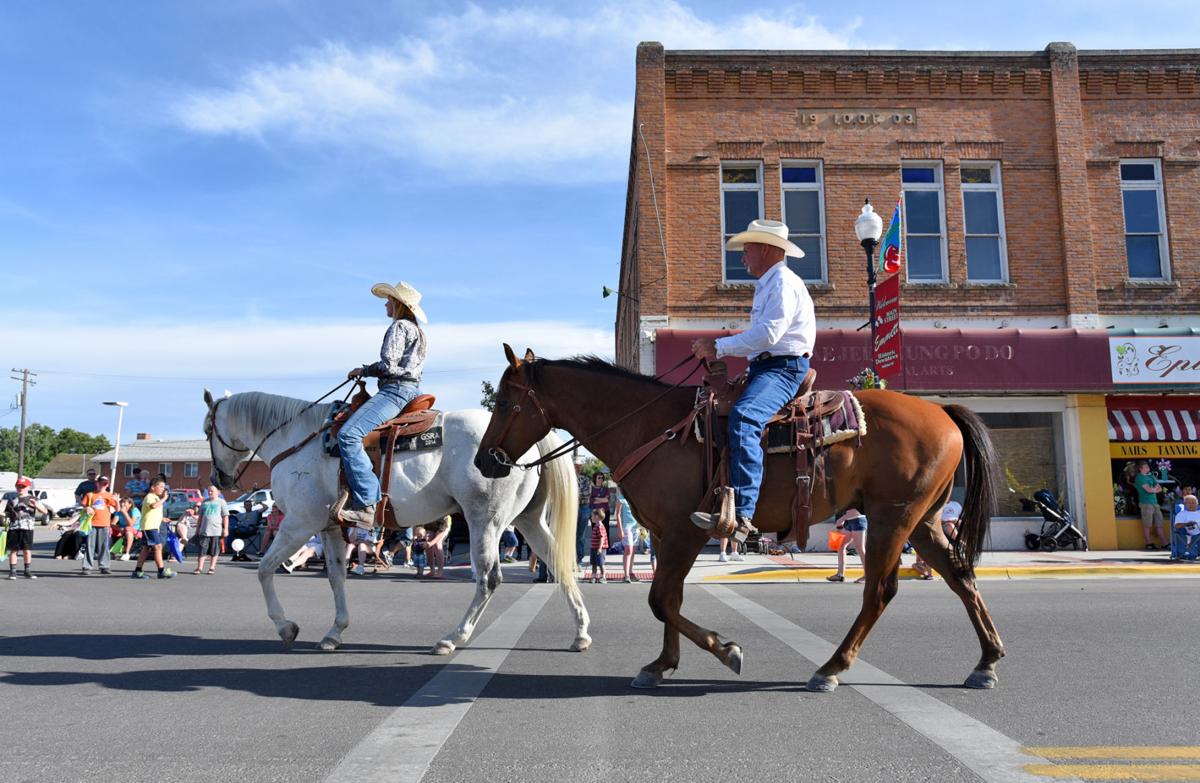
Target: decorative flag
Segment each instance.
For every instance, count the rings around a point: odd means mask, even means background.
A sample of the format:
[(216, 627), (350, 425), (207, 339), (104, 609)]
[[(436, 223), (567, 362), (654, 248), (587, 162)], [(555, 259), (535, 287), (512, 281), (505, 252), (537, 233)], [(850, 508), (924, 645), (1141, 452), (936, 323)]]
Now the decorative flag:
[(899, 274), (886, 277), (876, 288), (876, 326), (874, 331), (875, 341), (872, 354), (875, 373), (881, 378), (887, 379), (899, 376), (903, 379), (902, 344), (899, 301), (900, 295)]
[(881, 244), (879, 263), (879, 271), (885, 274), (892, 274), (900, 271), (902, 258), (901, 206), (902, 200), (898, 199), (895, 210)]

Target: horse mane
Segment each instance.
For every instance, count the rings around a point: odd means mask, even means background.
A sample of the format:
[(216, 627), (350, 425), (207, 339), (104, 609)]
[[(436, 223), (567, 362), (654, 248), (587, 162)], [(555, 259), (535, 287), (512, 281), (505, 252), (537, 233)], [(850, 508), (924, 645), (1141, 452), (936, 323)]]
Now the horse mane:
[(290, 421), (300, 416), (309, 405), (313, 407), (306, 413), (323, 418), (329, 404), (320, 404), (314, 405), (309, 401), (263, 392), (252, 391), (234, 395), (227, 400), (235, 414), (239, 415), (251, 430), (262, 433), (277, 426), (282, 422)]
[(557, 367), (586, 370), (622, 379), (650, 383), (659, 386), (667, 385), (653, 377), (627, 369), (596, 355), (586, 354), (560, 359), (538, 359), (530, 365), (532, 371), (535, 375), (539, 367)]

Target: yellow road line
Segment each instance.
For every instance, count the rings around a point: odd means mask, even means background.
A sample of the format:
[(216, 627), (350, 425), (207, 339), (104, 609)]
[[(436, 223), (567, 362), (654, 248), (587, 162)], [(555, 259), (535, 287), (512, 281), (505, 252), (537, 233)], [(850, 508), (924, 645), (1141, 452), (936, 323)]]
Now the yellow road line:
[(1157, 783), (1163, 781), (1200, 781), (1200, 765), (1178, 764), (1148, 764), (1132, 765), (1110, 764), (1031, 764), (1025, 766), (1025, 771), (1035, 775), (1047, 777), (1073, 778), (1083, 780), (1122, 781), (1138, 781), (1144, 783)]
[(1200, 746), (1094, 746), (1090, 747), (1025, 747), (1024, 752), (1047, 759), (1110, 759), (1130, 760), (1137, 759), (1170, 760), (1192, 759), (1200, 761)]

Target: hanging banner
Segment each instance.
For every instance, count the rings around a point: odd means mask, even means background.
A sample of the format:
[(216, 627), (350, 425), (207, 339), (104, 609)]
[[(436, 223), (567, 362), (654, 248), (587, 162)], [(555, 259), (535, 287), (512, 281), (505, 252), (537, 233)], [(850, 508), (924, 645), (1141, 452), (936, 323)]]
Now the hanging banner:
[(899, 300), (900, 296), (899, 273), (885, 279), (876, 286), (876, 310), (875, 343), (873, 350), (873, 362), (876, 375), (885, 379), (903, 374)]

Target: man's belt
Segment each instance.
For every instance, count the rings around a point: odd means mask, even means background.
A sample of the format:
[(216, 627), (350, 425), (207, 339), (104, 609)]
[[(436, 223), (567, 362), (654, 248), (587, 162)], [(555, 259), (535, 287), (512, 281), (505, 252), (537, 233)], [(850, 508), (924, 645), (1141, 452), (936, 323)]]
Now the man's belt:
[(764, 352), (750, 359), (750, 363), (756, 363), (773, 359), (790, 359), (809, 358), (810, 354), (798, 355), (774, 355), (768, 352)]

